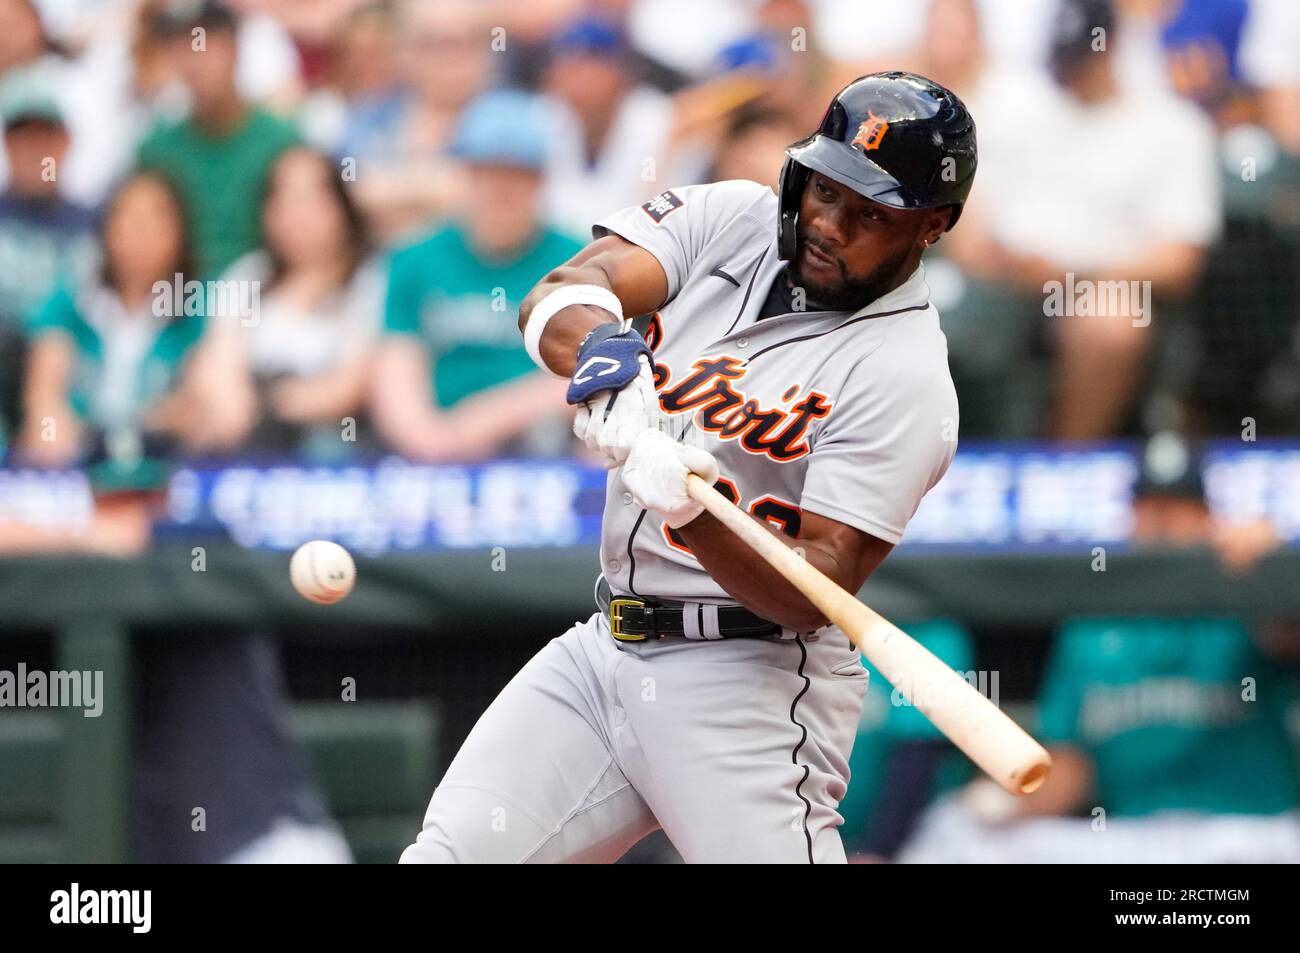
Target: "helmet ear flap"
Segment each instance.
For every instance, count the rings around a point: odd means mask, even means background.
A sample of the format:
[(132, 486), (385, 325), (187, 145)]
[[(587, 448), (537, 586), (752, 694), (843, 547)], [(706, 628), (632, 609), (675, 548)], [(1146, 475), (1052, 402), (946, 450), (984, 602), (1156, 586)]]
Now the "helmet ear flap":
[(797, 224), (803, 192), (811, 175), (810, 169), (788, 157), (785, 161), (780, 175), (779, 190), (778, 251), (779, 259), (789, 261), (795, 258), (797, 251)]

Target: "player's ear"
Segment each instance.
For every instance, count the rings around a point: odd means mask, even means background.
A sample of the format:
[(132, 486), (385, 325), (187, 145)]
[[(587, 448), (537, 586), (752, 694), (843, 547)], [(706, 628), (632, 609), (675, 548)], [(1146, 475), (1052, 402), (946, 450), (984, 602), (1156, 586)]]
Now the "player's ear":
[(930, 247), (936, 244), (948, 227), (955, 210), (953, 206), (946, 206), (930, 210), (923, 221), (919, 238), (923, 247)]

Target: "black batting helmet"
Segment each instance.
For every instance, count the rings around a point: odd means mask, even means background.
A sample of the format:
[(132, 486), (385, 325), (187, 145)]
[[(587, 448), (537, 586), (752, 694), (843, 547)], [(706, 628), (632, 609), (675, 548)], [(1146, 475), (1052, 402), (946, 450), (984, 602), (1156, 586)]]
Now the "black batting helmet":
[(961, 100), (947, 88), (919, 75), (898, 71), (866, 75), (849, 84), (834, 97), (816, 133), (788, 147), (780, 181), (779, 257), (792, 260), (796, 251), (796, 227), (803, 191), (813, 170), (822, 174), (881, 204), (900, 209), (918, 209), (955, 206), (948, 228), (955, 224), (972, 185), (977, 163), (975, 123)]

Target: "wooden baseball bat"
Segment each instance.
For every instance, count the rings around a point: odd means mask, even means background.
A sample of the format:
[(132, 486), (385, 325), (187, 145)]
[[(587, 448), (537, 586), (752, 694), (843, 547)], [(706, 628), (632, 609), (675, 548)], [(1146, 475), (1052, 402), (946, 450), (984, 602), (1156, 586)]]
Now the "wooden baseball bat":
[(1048, 752), (968, 681), (898, 628), (835, 583), (764, 529), (696, 474), (688, 477), (688, 494), (768, 562), (836, 624), (891, 683), (976, 764), (1003, 787), (1014, 794), (1029, 794), (1042, 786), (1052, 765)]

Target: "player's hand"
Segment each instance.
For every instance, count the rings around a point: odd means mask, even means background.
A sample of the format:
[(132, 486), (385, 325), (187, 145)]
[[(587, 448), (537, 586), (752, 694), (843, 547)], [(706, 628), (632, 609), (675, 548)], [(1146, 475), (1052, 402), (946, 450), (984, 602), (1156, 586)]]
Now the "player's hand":
[(661, 414), (649, 360), (643, 355), (637, 355), (640, 368), (636, 376), (621, 389), (599, 391), (580, 406), (574, 420), (574, 433), (592, 450), (601, 454), (607, 469), (613, 469), (624, 464), (636, 438), (647, 430), (661, 430)]
[(717, 481), (719, 474), (717, 463), (712, 454), (700, 448), (684, 446), (658, 430), (643, 430), (633, 443), (623, 468), (623, 480), (637, 504), (660, 515), (669, 527), (676, 529), (694, 520), (703, 511), (703, 506), (690, 497), (687, 490), (687, 476), (694, 472), (711, 485)]

